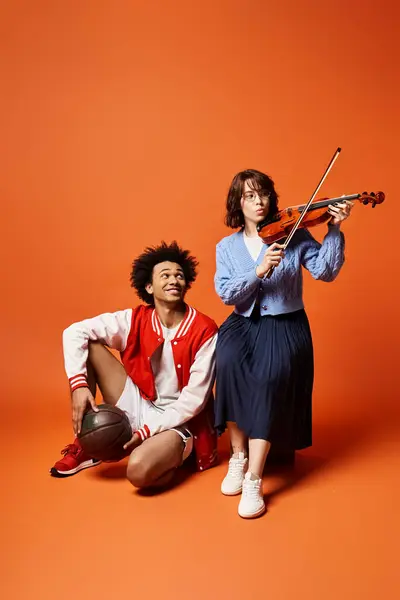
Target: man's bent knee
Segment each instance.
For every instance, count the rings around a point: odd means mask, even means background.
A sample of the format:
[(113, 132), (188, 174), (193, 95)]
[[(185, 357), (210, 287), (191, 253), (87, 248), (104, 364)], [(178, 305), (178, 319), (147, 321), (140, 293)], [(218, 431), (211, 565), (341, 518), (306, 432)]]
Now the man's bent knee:
[(127, 468), (127, 478), (134, 487), (138, 488), (142, 488), (149, 487), (152, 482), (150, 475), (149, 470), (145, 463), (145, 461), (140, 458), (136, 458), (133, 452), (130, 458)]

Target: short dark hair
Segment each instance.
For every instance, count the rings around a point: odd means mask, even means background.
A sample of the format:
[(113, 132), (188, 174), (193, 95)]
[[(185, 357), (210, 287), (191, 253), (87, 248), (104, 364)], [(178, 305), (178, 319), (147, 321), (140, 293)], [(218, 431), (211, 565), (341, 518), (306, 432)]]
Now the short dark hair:
[(153, 270), (157, 264), (167, 261), (179, 264), (183, 271), (186, 285), (186, 289), (189, 289), (197, 276), (196, 268), (198, 263), (195, 257), (190, 256), (190, 250), (183, 250), (174, 240), (170, 245), (163, 241), (158, 246), (148, 247), (132, 262), (132, 269), (130, 277), (131, 285), (135, 290), (141, 300), (150, 305), (154, 305), (154, 297), (146, 291), (146, 285), (152, 282)]
[(226, 203), (226, 207), (225, 224), (231, 228), (243, 227), (245, 223), (241, 205), (241, 200), (246, 180), (249, 186), (257, 192), (261, 192), (269, 195), (270, 201), (269, 216), (273, 216), (278, 211), (278, 195), (275, 189), (273, 180), (267, 175), (259, 171), (251, 169), (247, 169), (236, 174), (233, 179), (228, 192)]

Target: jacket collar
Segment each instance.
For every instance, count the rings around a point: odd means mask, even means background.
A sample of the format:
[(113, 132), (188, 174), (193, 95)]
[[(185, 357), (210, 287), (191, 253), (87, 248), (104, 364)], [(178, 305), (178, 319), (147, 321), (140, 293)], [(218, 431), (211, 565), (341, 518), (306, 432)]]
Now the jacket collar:
[[(177, 331), (173, 339), (178, 339), (183, 337), (187, 334), (191, 327), (193, 323), (196, 316), (197, 312), (194, 308), (186, 304), (186, 311), (183, 319), (179, 326)], [(155, 333), (160, 337), (163, 337), (161, 322), (155, 309), (153, 309), (151, 318), (152, 328)]]

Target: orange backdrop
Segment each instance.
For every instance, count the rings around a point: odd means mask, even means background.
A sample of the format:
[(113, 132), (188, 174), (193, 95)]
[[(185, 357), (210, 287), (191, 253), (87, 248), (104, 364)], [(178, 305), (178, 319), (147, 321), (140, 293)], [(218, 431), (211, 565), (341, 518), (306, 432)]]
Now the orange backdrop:
[[(233, 174), (248, 166), (266, 171), (274, 178), (283, 206), (307, 201), (337, 146), (343, 150), (320, 195), (325, 196), (383, 189), (387, 202), (373, 210), (358, 204), (345, 225), (347, 262), (336, 283), (328, 285), (305, 278), (305, 295), (316, 347), (316, 402), (364, 404), (394, 400), (394, 356), (399, 329), (395, 314), (399, 290), (396, 227), (392, 214), (397, 198), (397, 180), (399, 83), (394, 8), (377, 2), (322, 2), (203, 1), (192, 6), (186, 2), (42, 2), (7, 2), (2, 7), (2, 183), (2, 362), (8, 362), (3, 383), (9, 396), (23, 392), (24, 402), (37, 401), (61, 404), (67, 400), (60, 342), (61, 330), (74, 320), (132, 305), (137, 300), (129, 286), (130, 261), (147, 245), (174, 238), (194, 252), (200, 261), (200, 276), (188, 299), (219, 322), (229, 313), (214, 293), (215, 243), (228, 232), (223, 224), (225, 194)], [(324, 226), (312, 231), (320, 240), (325, 231)]]
[[(275, 180), (282, 207), (307, 201), (337, 146), (343, 149), (319, 196), (330, 196), (380, 190), (386, 192), (386, 203), (373, 209), (358, 204), (343, 228), (346, 238), (346, 263), (335, 284), (323, 284), (305, 275), (305, 299), (314, 337), (316, 361), (314, 416), (316, 443), (336, 445), (342, 425), (351, 422), (355, 432), (364, 421), (394, 420), (399, 398), (395, 355), (399, 336), (399, 279), (396, 211), (399, 155), (399, 3), (381, 0), (242, 0), (102, 1), (6, 0), (0, 6), (1, 83), (0, 103), (1, 137), (2, 258), (1, 333), (2, 395), (7, 415), (36, 411), (38, 432), (42, 418), (65, 429), (53, 432), (44, 464), (57, 458), (50, 453), (70, 440), (69, 399), (61, 348), (61, 330), (75, 320), (134, 305), (137, 301), (129, 285), (130, 262), (147, 245), (176, 239), (200, 260), (200, 275), (187, 300), (220, 322), (231, 312), (214, 293), (215, 243), (230, 232), (223, 225), (225, 195), (234, 173), (247, 167), (266, 171)], [(325, 234), (326, 225), (312, 231), (319, 240)], [(325, 426), (331, 421), (339, 425), (335, 432)], [(318, 599), (328, 597), (321, 583)]]

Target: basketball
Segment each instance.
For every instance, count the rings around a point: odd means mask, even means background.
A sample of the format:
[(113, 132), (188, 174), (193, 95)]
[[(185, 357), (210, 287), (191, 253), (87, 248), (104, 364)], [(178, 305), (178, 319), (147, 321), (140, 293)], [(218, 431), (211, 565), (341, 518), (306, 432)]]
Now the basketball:
[(83, 449), (90, 457), (105, 461), (117, 461), (122, 459), (127, 454), (123, 447), (132, 437), (132, 429), (128, 418), (124, 412), (117, 407), (105, 404), (98, 405), (99, 412), (96, 412), (92, 409), (88, 410), (84, 415), (82, 422), (81, 430), (78, 436), (80, 444)]

